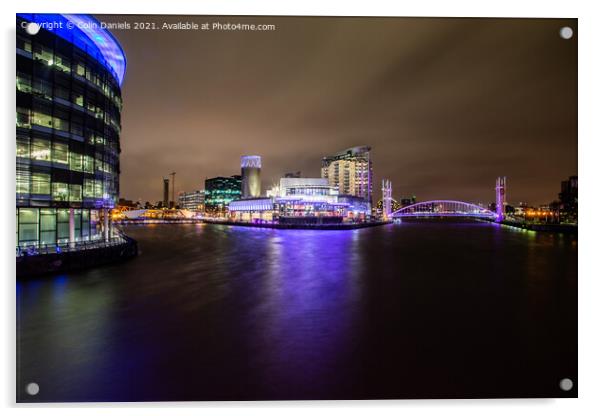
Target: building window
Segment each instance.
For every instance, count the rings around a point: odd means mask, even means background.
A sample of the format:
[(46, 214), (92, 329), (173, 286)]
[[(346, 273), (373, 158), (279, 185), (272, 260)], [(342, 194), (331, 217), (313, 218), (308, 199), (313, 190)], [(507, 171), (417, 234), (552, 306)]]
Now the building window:
[(94, 158), (90, 156), (86, 155), (84, 155), (83, 160), (83, 168), (84, 172), (89, 173), (94, 173)]
[(82, 200), (82, 185), (76, 184), (70, 184), (69, 187), (69, 201), (72, 202), (81, 202)]
[(56, 54), (55, 59), (54, 65), (63, 72), (69, 73), (71, 72), (70, 65), (71, 65), (69, 59), (59, 54)]
[(50, 175), (42, 173), (33, 173), (32, 175), (31, 190), (31, 194), (47, 195), (51, 194), (50, 193)]
[(16, 171), (16, 194), (29, 194), (30, 190), (30, 173), (28, 168), (19, 167), (19, 164)]
[(69, 132), (69, 121), (58, 117), (53, 117), (52, 120), (53, 120), (52, 127), (57, 130)]
[(83, 188), (83, 197), (86, 198), (93, 198), (94, 196), (94, 180), (88, 179), (84, 179)]
[(52, 100), (53, 93), (52, 88), (52, 84), (45, 80), (37, 78), (34, 78), (33, 83), (33, 87), (32, 89), (35, 95), (41, 96), (48, 100)]
[(55, 201), (67, 201), (68, 199), (68, 184), (64, 183), (57, 182), (53, 182), (52, 185), (52, 199)]
[(79, 209), (74, 209), (74, 235), (75, 241), (79, 241), (81, 238), (82, 232), (82, 228), (81, 224), (82, 220), (82, 211)]
[(84, 101), (83, 94), (79, 93), (73, 93), (73, 95), (72, 102), (81, 107), (83, 107), (84, 103)]
[(76, 74), (82, 77), (85, 77), (86, 71), (85, 65), (81, 64), (83, 63), (78, 63), (76, 69)]
[(94, 180), (94, 197), (97, 198), (103, 198), (103, 182), (100, 180)]
[(21, 36), (17, 36), (16, 46), (17, 48), (30, 53), (32, 52), (32, 46), (31, 41), (27, 38)]
[(83, 169), (83, 157), (80, 153), (70, 152), (69, 159), (69, 166), (70, 170), (81, 172)]
[(16, 116), (16, 123), (17, 127), (28, 128), (32, 127), (31, 126), (30, 113), (28, 109), (21, 108), (17, 107)]
[(38, 160), (49, 161), (51, 154), (50, 143), (48, 140), (35, 138), (32, 140), (31, 153), (31, 159)]
[(27, 136), (17, 135), (16, 142), (16, 156), (18, 157), (25, 158), (29, 158), (30, 156), (29, 141), (29, 137)]
[(35, 45), (33, 55), (34, 59), (42, 61), (44, 64), (49, 65), (53, 65), (54, 61), (53, 60), (53, 53), (52, 49), (46, 47), (38, 43), (38, 44)]
[(46, 208), (44, 209), (40, 209), (40, 244), (56, 244), (56, 210), (52, 208)]
[(69, 209), (57, 209), (57, 242), (69, 242)]
[(21, 72), (17, 72), (16, 86), (18, 91), (21, 91), (26, 93), (30, 93), (31, 91), (31, 76)]
[(99, 219), (98, 211), (96, 210), (90, 210), (90, 238), (93, 239), (97, 239), (101, 237), (101, 231), (100, 227), (101, 227)]
[(88, 210), (82, 210), (82, 219), (81, 232), (82, 238), (83, 240), (87, 240), (89, 239), (90, 231), (90, 211)]
[(58, 142), (54, 142), (52, 146), (52, 161), (56, 163), (69, 164), (69, 152), (68, 145), (64, 143)]
[(39, 210), (36, 208), (22, 208), (18, 210), (19, 221), (18, 219), (18, 241), (20, 246), (23, 243), (37, 243), (38, 239), (38, 222)]
[(44, 127), (51, 128), (52, 126), (52, 118), (50, 115), (40, 112), (35, 111), (33, 114), (33, 124), (39, 125)]

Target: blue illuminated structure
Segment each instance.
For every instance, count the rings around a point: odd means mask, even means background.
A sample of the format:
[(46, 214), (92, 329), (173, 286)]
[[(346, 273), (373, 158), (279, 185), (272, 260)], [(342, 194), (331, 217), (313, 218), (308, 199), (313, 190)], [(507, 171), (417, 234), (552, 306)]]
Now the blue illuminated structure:
[(126, 58), (118, 42), (100, 22), (87, 15), (36, 14), (17, 14), (16, 23), (16, 164), (17, 254), (27, 247), (39, 248), (40, 252), (58, 246), (68, 245), (70, 252), (90, 242), (119, 240), (118, 235), (113, 230), (110, 211), (116, 204), (119, 194), (121, 115), (123, 104), (121, 89), (126, 67)]
[(123, 50), (117, 41), (108, 30), (101, 28), (101, 23), (96, 19), (90, 15), (78, 14), (35, 14), (19, 13), (18, 16), (30, 22), (36, 23), (47, 30), (66, 40), (84, 51), (89, 55), (95, 59), (109, 71), (118, 81), (120, 86), (122, 85), (126, 68), (126, 57)]

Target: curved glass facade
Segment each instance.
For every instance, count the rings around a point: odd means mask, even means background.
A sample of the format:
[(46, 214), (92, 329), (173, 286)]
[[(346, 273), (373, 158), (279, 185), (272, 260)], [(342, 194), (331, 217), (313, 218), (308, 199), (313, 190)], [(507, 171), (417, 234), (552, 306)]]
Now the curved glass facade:
[[(17, 242), (18, 246), (39, 245), (51, 245), (59, 243), (86, 241), (111, 237), (109, 210), (115, 206), (119, 193), (120, 114), (122, 106), (119, 68), (109, 64), (111, 59), (121, 61), (125, 72), (125, 56), (120, 48), (121, 58), (115, 56), (115, 47), (111, 49), (111, 55), (95, 46), (90, 33), (72, 29), (69, 36), (42, 28), (36, 35), (29, 35), (24, 28), (26, 22), (60, 20), (52, 17), (65, 15), (17, 15), (16, 68), (16, 178)], [(113, 37), (105, 30), (97, 29), (98, 39), (102, 35), (116, 43)], [(81, 21), (96, 22), (92, 17), (76, 15)]]

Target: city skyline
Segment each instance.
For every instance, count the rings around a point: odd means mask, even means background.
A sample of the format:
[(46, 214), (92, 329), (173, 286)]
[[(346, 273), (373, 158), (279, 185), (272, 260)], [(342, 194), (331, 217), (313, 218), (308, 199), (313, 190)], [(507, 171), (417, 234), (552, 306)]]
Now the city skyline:
[[(498, 175), (509, 178), (508, 201), (546, 204), (557, 198), (559, 180), (577, 173), (576, 39), (563, 40), (558, 33), (562, 26), (576, 27), (576, 19), (554, 19), (308, 18), (298, 17), (236, 17), (243, 23), (274, 23), (277, 32), (113, 31), (128, 56), (128, 71), (123, 86), (124, 108), (122, 117), (121, 196), (133, 200), (154, 201), (161, 200), (160, 178), (176, 170), (176, 193), (200, 189), (205, 178), (238, 174), (238, 157), (247, 154), (260, 154), (265, 164), (262, 173), (264, 190), (286, 172), (301, 171), (304, 176), (319, 176), (321, 158), (342, 149), (368, 143), (373, 148), (374, 184), (385, 178), (392, 180), (394, 197), (416, 195), (419, 199), (448, 198), (487, 203), (494, 200), (493, 182)], [(134, 16), (98, 16), (101, 21), (135, 20)], [(177, 16), (148, 17), (147, 21), (179, 21)], [(194, 16), (193, 21), (215, 21), (218, 17)]]

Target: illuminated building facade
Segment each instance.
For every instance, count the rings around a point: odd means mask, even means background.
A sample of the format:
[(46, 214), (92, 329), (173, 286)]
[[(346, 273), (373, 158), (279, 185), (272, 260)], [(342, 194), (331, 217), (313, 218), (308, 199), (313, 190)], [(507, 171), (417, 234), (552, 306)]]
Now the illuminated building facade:
[(204, 190), (198, 190), (190, 192), (183, 192), (179, 194), (178, 203), (179, 208), (194, 211), (203, 211), (205, 203), (205, 194)]
[(261, 194), (261, 180), (260, 176), (261, 168), (261, 160), (260, 156), (242, 156), (241, 159), (242, 192), (242, 198), (258, 198)]
[(328, 179), (329, 185), (337, 187), (340, 195), (350, 195), (362, 198), (372, 204), (372, 162), (370, 156), (371, 147), (367, 146), (359, 146), (344, 150), (332, 156), (324, 157), (322, 161), (321, 177)]
[[(112, 237), (109, 210), (116, 206), (119, 190), (120, 114), (122, 109), (121, 86), (125, 72), (126, 60), (123, 50), (112, 35), (100, 27), (95, 18), (85, 15), (34, 14), (17, 14), (16, 66), (16, 197), (17, 243), (20, 247), (71, 243), (104, 239)], [(32, 35), (25, 29), (30, 22), (37, 23), (40, 30)], [(62, 28), (46, 30), (50, 23), (60, 23)]]
[(245, 199), (229, 203), (230, 218), (237, 221), (255, 222), (272, 221), (282, 223), (331, 223), (342, 222), (346, 219), (357, 220), (366, 218), (369, 212), (369, 203), (362, 198), (351, 196), (339, 196), (337, 187), (330, 185), (327, 178), (298, 178), (286, 177), (280, 179), (279, 187), (274, 187), (270, 192), (272, 196), (267, 198)]
[(205, 212), (218, 215), (225, 214), (230, 203), (235, 200), (241, 199), (242, 193), (241, 191), (242, 179), (238, 174), (230, 177), (216, 177), (205, 180)]

